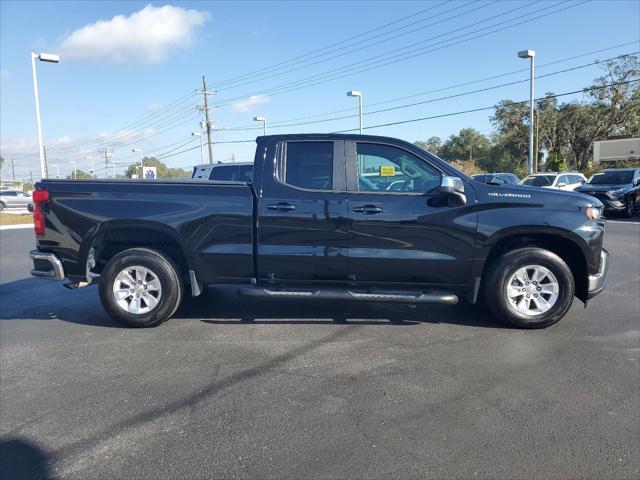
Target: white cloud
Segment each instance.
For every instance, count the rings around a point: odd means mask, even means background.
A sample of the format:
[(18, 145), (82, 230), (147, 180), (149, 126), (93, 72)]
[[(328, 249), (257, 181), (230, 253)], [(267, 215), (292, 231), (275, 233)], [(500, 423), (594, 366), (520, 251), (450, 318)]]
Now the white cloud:
[[(9, 157), (12, 155), (39, 155), (39, 148), (37, 139), (34, 133), (34, 137), (30, 138), (25, 138), (7, 137), (0, 140), (0, 151), (5, 158)], [(57, 138), (44, 140), (48, 151), (48, 149), (57, 147), (60, 148), (68, 146), (72, 141), (71, 137), (66, 136)]]
[(58, 49), (64, 59), (85, 59), (106, 60), (116, 63), (138, 62), (147, 63), (157, 63), (163, 61), (173, 49), (188, 46), (192, 43), (195, 29), (205, 23), (210, 17), (209, 12), (166, 5), (162, 7), (147, 5), (143, 9), (128, 16), (118, 15), (109, 20), (100, 20), (74, 31), (63, 40)]
[(239, 112), (246, 112), (252, 110), (256, 106), (262, 104), (268, 103), (270, 101), (270, 97), (263, 95), (255, 95), (250, 97), (246, 100), (231, 104), (233, 109)]

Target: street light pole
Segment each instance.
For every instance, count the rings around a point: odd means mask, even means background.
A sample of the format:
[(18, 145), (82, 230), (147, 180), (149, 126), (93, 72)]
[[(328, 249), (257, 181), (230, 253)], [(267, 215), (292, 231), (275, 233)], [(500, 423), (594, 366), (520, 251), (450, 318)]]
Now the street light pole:
[(363, 135), (363, 93), (359, 91), (355, 90), (352, 90), (347, 92), (347, 96), (356, 97), (358, 97), (359, 101), (359, 133)]
[(253, 120), (258, 122), (262, 122), (263, 126), (263, 136), (266, 136), (267, 120), (265, 117), (259, 116), (257, 116), (253, 118)]
[(141, 149), (136, 148), (132, 148), (132, 152), (135, 152), (139, 153), (140, 171), (140, 178), (142, 178), (143, 172), (143, 158)]
[(91, 170), (92, 178), (95, 179), (95, 172), (94, 165), (94, 161), (92, 156), (84, 156), (85, 160), (91, 160)]
[(196, 136), (200, 138), (200, 152), (201, 164), (204, 165), (203, 145), (203, 134), (202, 132), (198, 133), (196, 132), (192, 132), (191, 135), (195, 137), (197, 137)]
[(529, 136), (529, 149), (528, 168), (529, 174), (533, 174), (534, 170), (533, 167), (534, 145), (534, 114), (535, 110), (534, 99), (534, 80), (535, 58), (536, 52), (532, 50), (518, 51), (518, 58), (530, 58), (530, 113)]
[(32, 73), (34, 92), (36, 116), (36, 122), (39, 147), (39, 153), (41, 169), (41, 178), (47, 178), (48, 172), (45, 155), (42, 134), (40, 111), (38, 86), (36, 68), (36, 59), (47, 62), (54, 63), (59, 63), (59, 56), (57, 55), (42, 53), (38, 54), (31, 52)]

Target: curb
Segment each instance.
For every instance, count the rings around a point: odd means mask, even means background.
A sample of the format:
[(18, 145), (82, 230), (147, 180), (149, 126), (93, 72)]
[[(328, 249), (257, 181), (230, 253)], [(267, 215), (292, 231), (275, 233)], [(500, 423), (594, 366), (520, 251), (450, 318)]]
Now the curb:
[(18, 229), (33, 228), (33, 224), (17, 224), (15, 225), (0, 225), (0, 230), (9, 230)]

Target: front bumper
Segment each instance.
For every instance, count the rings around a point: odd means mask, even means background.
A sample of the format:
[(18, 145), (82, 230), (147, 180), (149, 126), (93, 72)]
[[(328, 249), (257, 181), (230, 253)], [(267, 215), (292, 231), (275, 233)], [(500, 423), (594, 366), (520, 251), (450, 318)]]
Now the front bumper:
[(588, 288), (587, 297), (590, 299), (600, 293), (604, 290), (609, 268), (609, 252), (603, 248), (601, 252), (600, 267), (598, 273), (588, 276)]
[(36, 250), (32, 250), (30, 253), (30, 257), (34, 264), (34, 268), (31, 272), (31, 275), (41, 278), (53, 280), (64, 280), (65, 276), (64, 268), (62, 262), (55, 254), (43, 252)]

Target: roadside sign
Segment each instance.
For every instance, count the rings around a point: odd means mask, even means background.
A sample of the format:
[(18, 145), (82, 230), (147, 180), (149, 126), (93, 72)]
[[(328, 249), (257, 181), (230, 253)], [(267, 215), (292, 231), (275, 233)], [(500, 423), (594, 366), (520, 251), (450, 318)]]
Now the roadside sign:
[(145, 179), (152, 180), (157, 178), (157, 174), (156, 167), (143, 167), (143, 172), (142, 178)]

